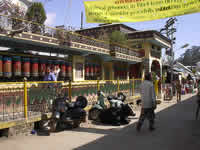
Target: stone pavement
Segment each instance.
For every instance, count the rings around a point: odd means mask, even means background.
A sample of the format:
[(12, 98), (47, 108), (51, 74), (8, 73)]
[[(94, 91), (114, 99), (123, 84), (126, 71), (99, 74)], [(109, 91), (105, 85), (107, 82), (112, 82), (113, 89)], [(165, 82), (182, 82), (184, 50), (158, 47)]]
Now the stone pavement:
[(1, 149), (10, 150), (46, 150), (69, 150), (73, 149), (80, 150), (131, 150), (177, 150), (200, 150), (200, 121), (195, 121), (194, 118), (195, 118), (196, 98), (194, 95), (190, 94), (182, 97), (184, 99), (181, 103), (177, 103), (173, 100), (169, 102), (164, 102), (158, 106), (156, 117), (156, 125), (157, 129), (153, 132), (148, 132), (148, 122), (146, 121), (140, 133), (136, 133), (135, 126), (139, 115), (139, 111), (136, 112), (137, 116), (132, 119), (132, 123), (127, 126), (114, 127), (105, 125), (96, 125), (89, 123), (81, 125), (84, 127), (76, 129), (58, 133), (54, 133), (47, 137), (43, 136), (14, 137), (7, 139), (0, 139), (0, 145)]

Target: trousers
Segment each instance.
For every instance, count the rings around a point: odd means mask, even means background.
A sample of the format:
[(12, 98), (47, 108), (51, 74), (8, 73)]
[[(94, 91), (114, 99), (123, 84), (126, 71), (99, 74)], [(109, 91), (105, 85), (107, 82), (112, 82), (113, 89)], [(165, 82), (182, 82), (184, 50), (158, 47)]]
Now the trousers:
[(138, 123), (137, 124), (137, 130), (140, 130), (142, 126), (145, 119), (147, 118), (149, 122), (149, 129), (155, 128), (154, 127), (154, 121), (155, 117), (154, 110), (153, 108), (143, 108), (142, 107), (141, 112)]

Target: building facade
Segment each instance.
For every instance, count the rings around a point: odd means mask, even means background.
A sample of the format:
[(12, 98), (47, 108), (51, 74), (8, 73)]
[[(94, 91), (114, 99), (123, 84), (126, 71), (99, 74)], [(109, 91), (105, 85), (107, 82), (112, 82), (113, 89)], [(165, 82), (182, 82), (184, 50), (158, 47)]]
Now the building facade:
[[(162, 48), (169, 48), (171, 47), (170, 40), (168, 39), (157, 31), (151, 30), (143, 31), (139, 31), (123, 24), (104, 24), (97, 27), (79, 30), (75, 32), (85, 36), (89, 36), (93, 38), (100, 38), (101, 40), (101, 36), (105, 36), (105, 32), (106, 33), (108, 37), (112, 32), (117, 31), (124, 33), (127, 37), (128, 42), (131, 46), (133, 50), (132, 52), (138, 52), (143, 58), (141, 62), (134, 61), (134, 59), (130, 60), (132, 61), (128, 61), (117, 59), (110, 59), (104, 60), (103, 69), (105, 73), (105, 79), (114, 79), (119, 78), (121, 79), (140, 78), (144, 77), (144, 73), (147, 72), (155, 72), (157, 76), (161, 77), (162, 75), (162, 67), (161, 62)], [(110, 54), (114, 56), (116, 55), (116, 53)], [(112, 49), (111, 52), (112, 53)]]

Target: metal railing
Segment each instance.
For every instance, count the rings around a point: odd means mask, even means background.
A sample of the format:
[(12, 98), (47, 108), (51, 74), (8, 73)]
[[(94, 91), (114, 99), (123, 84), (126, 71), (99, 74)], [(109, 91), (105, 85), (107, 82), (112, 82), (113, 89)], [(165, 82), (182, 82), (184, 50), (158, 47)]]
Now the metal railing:
[(138, 57), (142, 57), (139, 52), (134, 49), (124, 45), (121, 45), (117, 43), (112, 43), (112, 48), (110, 47), (110, 43), (108, 42), (96, 39), (82, 35), (79, 34), (75, 32), (69, 31), (62, 29), (49, 27), (45, 25), (43, 25), (33, 22), (17, 18), (14, 18), (6, 15), (0, 14), (0, 32), (4, 32), (11, 31), (15, 30), (22, 29), (23, 32), (31, 33), (33, 34), (40, 35), (52, 38), (55, 38), (59, 44), (63, 45), (68, 46), (72, 44), (72, 42), (77, 43), (81, 43), (87, 45), (93, 46), (106, 49), (111, 49), (124, 54)]
[(86, 97), (90, 106), (97, 101), (97, 91), (100, 90), (104, 92), (106, 96), (111, 95), (115, 95), (119, 92), (123, 92), (129, 99), (134, 96), (139, 96), (139, 87), (142, 82), (142, 79), (133, 79), (131, 80), (97, 80), (74, 82), (52, 81), (22, 82), (9, 82), (11, 83), (6, 82), (0, 83), (0, 122), (5, 122), (15, 120), (25, 119), (29, 119), (35, 117), (41, 116), (42, 113), (47, 113), (51, 112), (51, 105), (53, 100), (58, 97), (63, 96), (68, 97), (70, 101), (75, 101), (77, 97), (82, 95)]
[(5, 121), (16, 120), (24, 117), (24, 91), (23, 87), (21, 83), (17, 83), (18, 85), (17, 87), (13, 88), (11, 87), (14, 86), (13, 83), (7, 83), (6, 85), (0, 84), (0, 122), (3, 121)]
[(67, 96), (68, 91), (66, 91), (66, 88), (61, 84), (65, 82), (60, 81), (52, 83), (53, 82), (25, 82), (26, 85), (27, 83), (27, 97), (26, 95), (27, 101), (27, 117), (30, 117), (39, 115), (42, 113), (47, 113), (51, 111), (51, 105), (54, 99), (58, 97), (59, 96)]

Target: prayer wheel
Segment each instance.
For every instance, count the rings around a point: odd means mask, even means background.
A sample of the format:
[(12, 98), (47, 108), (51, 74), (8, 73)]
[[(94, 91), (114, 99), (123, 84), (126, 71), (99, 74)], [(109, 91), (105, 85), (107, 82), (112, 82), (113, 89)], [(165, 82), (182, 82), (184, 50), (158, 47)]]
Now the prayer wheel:
[(3, 77), (3, 58), (4, 57), (0, 56), (0, 77)]
[(31, 67), (32, 65), (31, 70), (31, 76), (34, 77), (38, 77), (39, 75), (39, 59), (37, 58), (32, 58), (31, 61)]
[(66, 77), (66, 68), (65, 61), (61, 61), (60, 64), (61, 66), (60, 75), (63, 79), (64, 78)]
[(39, 75), (42, 77), (44, 77), (46, 73), (46, 65), (47, 61), (44, 59), (40, 59), (39, 68)]
[(22, 59), (23, 65), (23, 76), (26, 77), (30, 77), (30, 58), (24, 58)]
[(13, 59), (13, 75), (16, 77), (20, 77), (22, 73), (21, 68), (21, 57), (19, 56), (14, 56)]
[(4, 57), (3, 60), (3, 73), (4, 77), (8, 78), (12, 77), (12, 58), (10, 57)]

